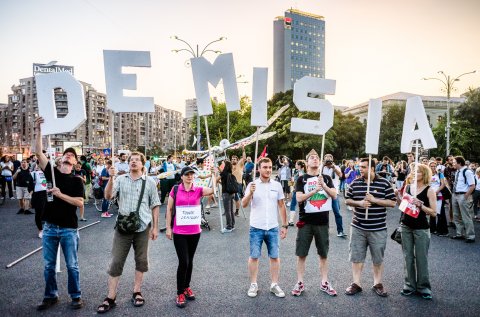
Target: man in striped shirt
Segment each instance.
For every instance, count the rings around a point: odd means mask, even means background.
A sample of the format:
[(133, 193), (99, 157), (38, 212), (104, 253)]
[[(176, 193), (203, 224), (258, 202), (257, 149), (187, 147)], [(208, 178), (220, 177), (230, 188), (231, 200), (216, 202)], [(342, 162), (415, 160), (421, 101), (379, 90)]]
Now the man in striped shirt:
[[(373, 263), (374, 281), (373, 289), (378, 296), (385, 297), (388, 295), (384, 288), (382, 283), (383, 267), (383, 258), (387, 240), (386, 211), (386, 207), (394, 207), (396, 202), (393, 189), (387, 180), (375, 174), (375, 165), (367, 158), (363, 158), (359, 164), (361, 176), (352, 183), (347, 193), (347, 197), (346, 204), (355, 208), (351, 224), (350, 251), (350, 261), (352, 262), (353, 282), (345, 291), (345, 295), (354, 295), (362, 291), (360, 279), (364, 264), (366, 255), (367, 247), (369, 247)], [(370, 173), (370, 182), (369, 193), (367, 194), (368, 173)]]

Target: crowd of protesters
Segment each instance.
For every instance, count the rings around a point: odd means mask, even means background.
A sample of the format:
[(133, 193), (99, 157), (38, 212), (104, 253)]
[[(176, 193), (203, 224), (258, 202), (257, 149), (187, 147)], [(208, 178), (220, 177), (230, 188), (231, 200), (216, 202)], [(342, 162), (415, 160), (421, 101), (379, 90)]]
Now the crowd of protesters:
[[(112, 261), (109, 268), (108, 294), (96, 312), (105, 313), (116, 305), (117, 286), (129, 248), (134, 245), (136, 270), (134, 291), (131, 299), (134, 306), (141, 306), (146, 302), (140, 290), (144, 273), (148, 271), (148, 241), (157, 239), (159, 205), (167, 203), (166, 236), (173, 241), (178, 257), (176, 306), (183, 307), (196, 298), (191, 286), (194, 256), (200, 239), (201, 222), (190, 222), (177, 215), (200, 215), (200, 210), (214, 208), (219, 198), (223, 207), (226, 223), (223, 233), (233, 232), (240, 209), (250, 207), (250, 256), (248, 262), (250, 281), (248, 296), (256, 298), (259, 287), (257, 283), (258, 263), (264, 241), (267, 247), (272, 281), (269, 291), (278, 297), (286, 297), (279, 285), (279, 239), (286, 238), (288, 227), (296, 227), (297, 282), (290, 293), (299, 297), (305, 290), (304, 275), (307, 255), (313, 239), (320, 259), (321, 290), (333, 297), (338, 294), (328, 279), (329, 213), (333, 213), (338, 238), (346, 238), (342, 214), (352, 212), (350, 235), (349, 259), (352, 264), (352, 282), (344, 294), (352, 296), (362, 291), (361, 277), (367, 250), (371, 253), (373, 265), (373, 292), (384, 298), (389, 295), (383, 284), (383, 258), (387, 239), (386, 210), (398, 204), (402, 212), (400, 222), (405, 272), (405, 278), (401, 294), (406, 297), (416, 293), (426, 300), (433, 297), (429, 275), (428, 254), (431, 234), (471, 243), (475, 242), (474, 221), (480, 221), (480, 169), (477, 163), (470, 162), (459, 156), (448, 156), (445, 161), (438, 157), (421, 157), (416, 165), (414, 153), (408, 153), (405, 160), (393, 161), (385, 155), (381, 160), (357, 159), (336, 161), (330, 153), (320, 157), (314, 149), (303, 159), (294, 161), (280, 154), (274, 162), (265, 157), (257, 159), (257, 167), (243, 149), (241, 158), (234, 155), (215, 168), (205, 168), (203, 158), (171, 155), (160, 161), (136, 152), (111, 157), (79, 155), (70, 147), (52, 165), (43, 151), (19, 161), (7, 156), (0, 158), (2, 198), (18, 199), (20, 209), (17, 214), (31, 214), (30, 207), (35, 209), (35, 223), (44, 246), (46, 289), (44, 299), (37, 309), (44, 310), (57, 303), (58, 295), (53, 269), (58, 247), (65, 238), (78, 246), (78, 239), (62, 229), (78, 228), (77, 220), (86, 221), (84, 206), (97, 199), (102, 200), (101, 217), (111, 218), (110, 201), (119, 198), (116, 230), (113, 238)], [(77, 253), (75, 249), (65, 247), (72, 308), (82, 308)], [(131, 232), (123, 232), (118, 219), (137, 209), (140, 225)], [(215, 197), (213, 187), (220, 183), (222, 189)], [(60, 215), (59, 207), (69, 211), (67, 215)], [(51, 187), (53, 174), (57, 180), (57, 186)], [(344, 195), (344, 205), (340, 204), (340, 195)], [(271, 178), (274, 169), (277, 177)], [(41, 121), (35, 126), (39, 131)]]

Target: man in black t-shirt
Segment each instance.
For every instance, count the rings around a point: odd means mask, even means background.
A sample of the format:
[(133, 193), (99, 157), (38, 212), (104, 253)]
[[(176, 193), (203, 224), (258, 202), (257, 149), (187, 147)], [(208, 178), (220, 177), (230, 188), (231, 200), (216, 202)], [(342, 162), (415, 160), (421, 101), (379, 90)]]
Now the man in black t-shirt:
[(296, 197), (299, 204), (299, 220), (297, 224), (298, 229), (296, 243), (297, 269), (297, 283), (292, 291), (292, 295), (296, 296), (300, 296), (305, 289), (304, 282), (305, 264), (309, 249), (313, 238), (315, 238), (315, 243), (320, 260), (321, 286), (321, 290), (332, 296), (336, 296), (336, 292), (328, 281), (328, 267), (327, 258), (329, 243), (329, 228), (328, 223), (329, 217), (329, 213), (332, 209), (332, 199), (337, 198), (337, 193), (331, 177), (327, 175), (320, 175), (320, 160), (316, 151), (312, 150), (307, 156), (307, 173), (299, 177), (296, 184)]
[(78, 222), (76, 211), (77, 207), (83, 206), (83, 185), (81, 179), (71, 174), (73, 166), (77, 163), (77, 156), (74, 148), (67, 148), (64, 152), (59, 165), (53, 169), (42, 150), (41, 124), (45, 121), (40, 117), (35, 120), (36, 144), (36, 153), (40, 167), (44, 172), (47, 182), (53, 183), (52, 172), (54, 173), (55, 186), (48, 190), (53, 196), (53, 201), (47, 202), (44, 210), (43, 245), (43, 253), (45, 265), (44, 274), (46, 284), (43, 302), (37, 306), (37, 310), (46, 310), (58, 302), (58, 292), (55, 269), (58, 247), (61, 244), (68, 272), (68, 291), (71, 298), (70, 308), (78, 309), (84, 306), (81, 297), (77, 252), (79, 243)]

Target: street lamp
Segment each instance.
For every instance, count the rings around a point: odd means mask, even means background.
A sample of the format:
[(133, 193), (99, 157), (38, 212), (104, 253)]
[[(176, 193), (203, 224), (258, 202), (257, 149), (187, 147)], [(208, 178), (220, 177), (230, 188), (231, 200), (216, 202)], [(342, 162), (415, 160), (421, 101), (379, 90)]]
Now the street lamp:
[(442, 75), (444, 79), (435, 77), (423, 78), (421, 80), (436, 80), (441, 82), (445, 86), (441, 90), (445, 90), (447, 95), (447, 114), (446, 137), (446, 156), (450, 155), (450, 131), (451, 127), (450, 116), (450, 102), (451, 92), (455, 90), (454, 85), (455, 82), (460, 80), (461, 77), (465, 75), (472, 74), (476, 73), (476, 70), (464, 73), (452, 78), (450, 75), (446, 75), (443, 71), (438, 71), (438, 74)]
[[(172, 52), (177, 53), (184, 51), (188, 52), (189, 53), (194, 57), (192, 58), (197, 58), (203, 56), (205, 53), (210, 52), (217, 54), (221, 54), (221, 51), (208, 49), (209, 46), (214, 43), (228, 39), (225, 37), (221, 37), (215, 40), (210, 42), (204, 46), (200, 53), (199, 52), (199, 46), (200, 45), (196, 44), (196, 50), (193, 49), (192, 45), (189, 44), (189, 43), (175, 35), (170, 37), (172, 38), (171, 39), (179, 41), (185, 44), (188, 48), (174, 49), (173, 48)], [(198, 104), (197, 106), (197, 151), (200, 151), (200, 117), (198, 111)]]

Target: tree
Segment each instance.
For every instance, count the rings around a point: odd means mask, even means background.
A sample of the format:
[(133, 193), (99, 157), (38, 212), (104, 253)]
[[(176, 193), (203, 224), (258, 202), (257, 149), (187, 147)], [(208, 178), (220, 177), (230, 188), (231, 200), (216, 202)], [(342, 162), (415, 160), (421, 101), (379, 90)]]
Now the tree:
[(379, 157), (388, 156), (392, 159), (401, 157), (400, 146), (403, 130), (403, 120), (405, 113), (405, 105), (397, 104), (387, 108), (383, 116), (380, 129), (379, 150)]

